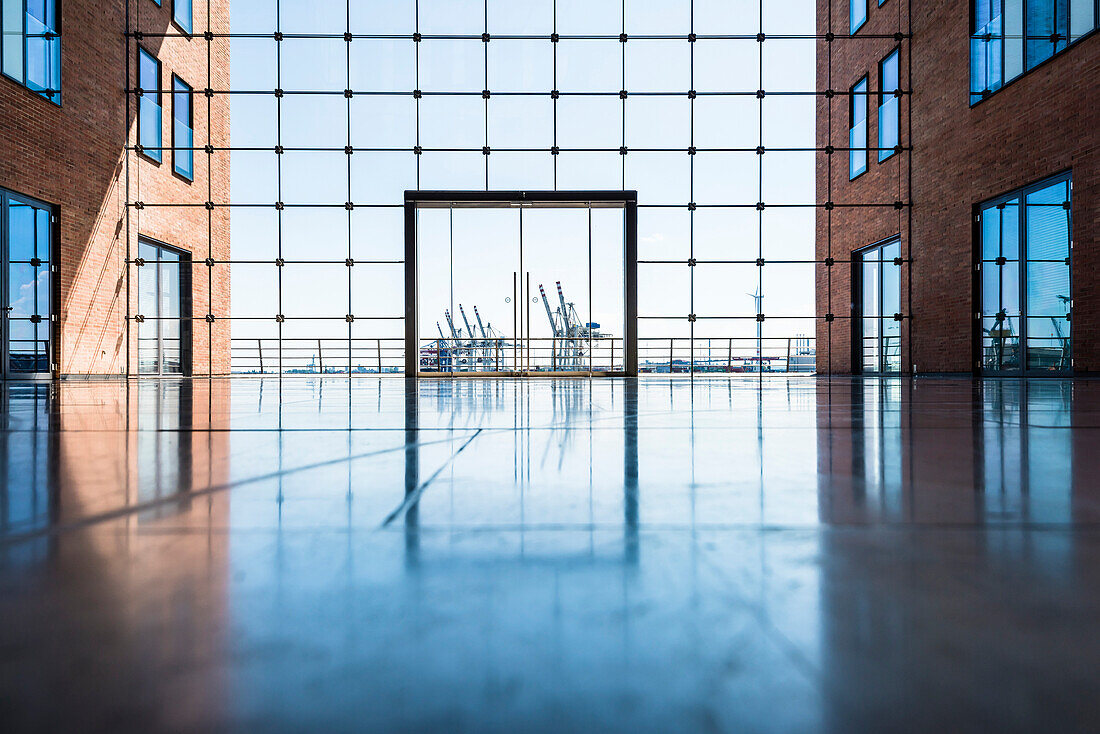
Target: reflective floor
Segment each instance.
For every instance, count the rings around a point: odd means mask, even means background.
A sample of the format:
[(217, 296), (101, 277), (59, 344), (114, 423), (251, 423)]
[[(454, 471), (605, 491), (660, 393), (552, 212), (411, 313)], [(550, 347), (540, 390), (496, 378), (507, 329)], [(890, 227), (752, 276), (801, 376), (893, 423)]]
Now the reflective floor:
[(410, 390), (397, 378), (110, 382), (4, 386), (0, 440), (0, 713), (4, 731), (704, 731), (1097, 731), (1100, 720), (1100, 381), (713, 377), (694, 380), (667, 376), (636, 380), (429, 380)]

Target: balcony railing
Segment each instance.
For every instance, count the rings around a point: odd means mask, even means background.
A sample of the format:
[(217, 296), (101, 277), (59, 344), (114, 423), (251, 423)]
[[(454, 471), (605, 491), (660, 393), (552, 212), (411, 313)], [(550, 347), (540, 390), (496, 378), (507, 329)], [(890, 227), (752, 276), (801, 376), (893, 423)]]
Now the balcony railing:
[[(613, 337), (573, 340), (534, 336), (526, 339), (424, 340), (420, 342), (420, 372), (447, 374), (490, 374), (615, 373), (624, 370), (623, 338)], [(643, 373), (813, 373), (816, 369), (815, 340), (809, 336), (755, 338), (749, 337), (705, 338), (671, 337), (639, 338), (639, 371)], [(305, 338), (235, 338), (231, 340), (231, 370), (233, 374), (334, 375), (401, 374), (404, 369), (404, 339), (398, 338), (309, 339)]]

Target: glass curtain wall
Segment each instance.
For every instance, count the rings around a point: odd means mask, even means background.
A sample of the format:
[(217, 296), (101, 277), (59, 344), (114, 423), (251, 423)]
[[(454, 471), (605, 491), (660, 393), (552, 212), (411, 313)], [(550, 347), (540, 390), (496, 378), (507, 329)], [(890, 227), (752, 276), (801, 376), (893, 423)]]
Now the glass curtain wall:
[[(230, 269), (231, 302), (194, 329), (231, 329), (233, 372), (290, 374), (397, 372), (403, 365), (403, 191), (408, 190), (637, 190), (638, 201), (640, 369), (649, 372), (768, 372), (813, 365), (816, 328), (815, 283), (848, 255), (816, 259), (816, 212), (829, 206), (892, 210), (909, 195), (902, 190), (885, 201), (815, 192), (816, 165), (846, 165), (850, 151), (816, 142), (817, 101), (850, 94), (847, 81), (834, 91), (817, 87), (816, 59), (836, 46), (878, 37), (862, 28), (858, 39), (848, 38), (845, 12), (838, 12), (833, 28), (818, 28), (813, 0), (673, 0), (657, 3), (610, 0), (401, 0), (290, 2), (281, 0), (233, 0), (230, 31), (201, 36), (207, 3), (194, 2), (194, 43), (214, 47), (228, 36), (232, 63), (231, 80), (192, 78), (196, 116), (208, 114), (204, 93), (231, 97), (231, 150), (195, 136), (194, 168), (232, 172), (230, 202), (214, 201), (207, 217), (231, 215), (231, 258), (209, 264), (198, 258), (188, 267)], [(130, 188), (130, 204), (148, 210), (172, 205), (138, 179)], [(897, 21), (883, 40), (908, 30), (900, 4), (873, 9)], [(148, 40), (166, 29), (151, 27), (139, 7), (129, 28)], [(846, 328), (851, 315), (838, 311), (823, 328)], [(160, 148), (141, 126), (143, 146)]]
[(980, 210), (981, 294), (981, 364), (983, 371), (991, 373), (1036, 373), (1069, 372), (1072, 368), (1071, 316), (1072, 312), (1071, 251), (1072, 180), (1066, 175), (1040, 183), (984, 204)]

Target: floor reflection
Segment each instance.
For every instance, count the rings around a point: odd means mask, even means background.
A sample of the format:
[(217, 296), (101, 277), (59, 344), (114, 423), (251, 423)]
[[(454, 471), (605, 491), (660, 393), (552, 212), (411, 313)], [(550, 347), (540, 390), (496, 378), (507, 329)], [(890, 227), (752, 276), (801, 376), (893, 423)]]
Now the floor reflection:
[(1082, 380), (796, 379), (513, 380), (259, 379), (3, 385), (0, 514), (0, 682), (5, 717), (21, 728), (223, 729), (454, 730), (824, 730), (949, 728), (960, 716), (988, 728), (1088, 729), (1099, 720), (1090, 613), (1100, 602), (1095, 432), (1100, 426), (1100, 383)]

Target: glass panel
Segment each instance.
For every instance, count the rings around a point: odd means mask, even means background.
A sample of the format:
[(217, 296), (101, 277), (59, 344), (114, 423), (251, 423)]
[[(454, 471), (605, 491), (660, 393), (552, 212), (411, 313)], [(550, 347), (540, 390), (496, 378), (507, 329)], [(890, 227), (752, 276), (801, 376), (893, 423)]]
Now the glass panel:
[(138, 301), (137, 308), (138, 314), (143, 316), (145, 320), (138, 324), (138, 356), (140, 373), (156, 373), (159, 369), (158, 329), (157, 314), (157, 248), (145, 243), (139, 243), (139, 257), (145, 260), (145, 264), (137, 268), (138, 290)]
[[(1003, 28), (1003, 19), (999, 12), (1000, 1), (976, 3), (976, 10), (979, 16), (975, 25), (976, 30), (971, 40), (971, 54), (972, 102), (980, 100), (984, 92), (988, 93), (999, 89), (1002, 85), (1003, 74), (1002, 57), (1004, 51)], [(984, 21), (983, 14), (977, 10), (983, 7), (995, 14)]]
[(173, 0), (173, 20), (183, 29), (188, 32), (192, 32), (192, 0)]
[(174, 170), (189, 179), (193, 179), (193, 132), (191, 127), (192, 113), (192, 105), (191, 88), (177, 79), (173, 79), (173, 118)]
[(850, 154), (850, 178), (854, 178), (865, 171), (867, 166), (867, 117), (868, 99), (866, 95), (868, 87), (867, 80), (865, 79), (852, 88), (851, 108), (851, 124), (849, 140)]
[(875, 250), (864, 254), (864, 259), (861, 266), (862, 270), (862, 338), (863, 370), (876, 373), (880, 368), (880, 360), (879, 341), (881, 325), (880, 314), (881, 316), (879, 290), (881, 271), (881, 265), (878, 261), (879, 251)]
[(1020, 349), (1019, 338), (1020, 321), (1019, 317), (988, 316), (983, 319), (983, 367), (988, 370), (997, 371), (1018, 370), (1020, 366), (1019, 349)]
[(1004, 0), (1004, 27), (1005, 39), (1004, 62), (1004, 80), (1008, 81), (1018, 76), (1023, 72), (1024, 46), (1023, 0)]
[(1031, 68), (1053, 55), (1059, 44), (1050, 40), (1055, 32), (1055, 0), (1029, 0), (1026, 4), (1026, 24), (1025, 28), (1027, 37), (1025, 45), (1027, 68)]
[(882, 287), (883, 336), (882, 347), (884, 372), (899, 372), (901, 363), (901, 322), (894, 319), (894, 315), (902, 312), (901, 301), (901, 265), (893, 262), (895, 258), (900, 257), (900, 242), (893, 242), (882, 247), (882, 274), (883, 278)]
[(35, 209), (28, 205), (9, 200), (8, 213), (9, 238), (8, 243), (10, 260), (26, 262), (34, 257), (35, 239)]
[(3, 73), (21, 81), (24, 77), (23, 55), (24, 51), (23, 42), (23, 0), (2, 0), (3, 5), (0, 11), (0, 23), (3, 29)]
[(9, 334), (9, 371), (13, 373), (32, 373), (45, 370), (39, 370), (39, 361), (38, 354), (40, 349), (45, 357), (45, 345), (38, 345), (38, 334), (34, 323), (26, 319), (9, 319), (7, 323)]
[(1063, 181), (1030, 194), (1026, 196), (1027, 214), (1027, 260), (1063, 260), (1069, 256), (1069, 219), (1067, 183)]
[(850, 0), (850, 31), (854, 33), (857, 30), (863, 25), (867, 18), (867, 0)]
[(37, 230), (35, 245), (35, 257), (47, 262), (50, 258), (51, 241), (50, 230), (50, 212), (45, 209), (35, 209), (36, 224)]
[(1094, 0), (1070, 0), (1070, 41), (1075, 40), (1092, 31), (1095, 27), (1096, 22)]
[(161, 147), (161, 108), (149, 95), (143, 95), (139, 100), (139, 142), (145, 149), (144, 153), (155, 160), (160, 161), (162, 156)]
[(162, 260), (159, 266), (159, 300), (158, 309), (162, 362), (162, 372), (167, 373), (181, 373), (180, 318), (181, 314), (180, 301), (180, 267), (177, 254), (162, 250)]
[(1052, 370), (1068, 369), (1070, 347), (1069, 320), (1071, 293), (1069, 255), (1069, 232), (1068, 183), (1063, 181), (1027, 195), (1026, 229), (1027, 237), (1026, 291), (1028, 320), (1027, 369)]

